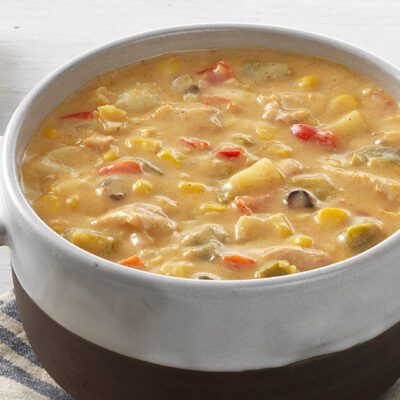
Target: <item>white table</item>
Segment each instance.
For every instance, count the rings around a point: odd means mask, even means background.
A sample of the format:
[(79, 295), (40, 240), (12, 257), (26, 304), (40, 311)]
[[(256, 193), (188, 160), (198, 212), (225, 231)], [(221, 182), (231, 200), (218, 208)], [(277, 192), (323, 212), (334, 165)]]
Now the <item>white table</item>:
[[(184, 24), (215, 22), (241, 22), (280, 25), (309, 30), (338, 38), (360, 46), (385, 58), (395, 64), (400, 65), (400, 47), (398, 43), (400, 31), (400, 0), (293, 0), (221, 0), (212, 2), (204, 0), (109, 0), (0, 0), (0, 133), (4, 129), (13, 110), (28, 90), (53, 69), (69, 59), (92, 47), (111, 40), (137, 32), (161, 27)], [(0, 248), (0, 293), (11, 287), (9, 269), (8, 251)]]

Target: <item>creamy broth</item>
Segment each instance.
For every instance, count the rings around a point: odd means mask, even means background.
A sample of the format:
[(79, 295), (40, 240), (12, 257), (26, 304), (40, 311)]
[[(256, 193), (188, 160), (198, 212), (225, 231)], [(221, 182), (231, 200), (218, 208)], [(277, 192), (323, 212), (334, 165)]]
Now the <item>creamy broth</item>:
[(225, 49), (178, 53), (144, 61), (100, 77), (56, 107), (43, 121), (27, 147), (22, 165), (21, 178), (26, 197), (39, 215), (52, 229), (79, 247), (124, 266), (179, 277), (209, 279), (240, 279), (265, 278), (313, 269), (345, 259), (368, 249), (396, 231), (400, 223), (400, 185), (397, 180), (400, 170), (400, 115), (397, 103), (375, 83), (338, 64), (302, 55), (273, 52), (262, 49)]

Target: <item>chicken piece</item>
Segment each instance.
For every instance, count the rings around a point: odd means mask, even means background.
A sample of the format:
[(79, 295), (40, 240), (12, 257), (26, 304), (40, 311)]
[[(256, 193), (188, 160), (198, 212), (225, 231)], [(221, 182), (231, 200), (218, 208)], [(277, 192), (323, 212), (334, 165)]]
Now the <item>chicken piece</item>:
[(219, 112), (216, 108), (197, 104), (184, 104), (173, 106), (168, 104), (160, 107), (152, 114), (150, 118), (153, 126), (157, 127), (161, 131), (170, 131), (172, 126), (173, 127), (179, 128), (180, 133), (183, 130), (191, 133), (192, 136), (201, 135), (205, 132), (216, 132), (220, 130), (222, 126), (218, 118)]
[(192, 230), (185, 234), (180, 242), (185, 246), (194, 246), (203, 245), (209, 242), (213, 241), (220, 242), (224, 242), (228, 235), (224, 229), (220, 225), (214, 224), (205, 224)]
[(345, 170), (340, 168), (329, 166), (325, 166), (324, 169), (334, 175), (339, 177), (346, 178), (351, 181), (352, 187), (356, 187), (358, 185), (371, 189), (378, 193), (382, 193), (390, 202), (399, 198), (400, 198), (400, 183), (394, 180), (374, 175), (369, 173), (358, 171), (357, 172)]
[(172, 233), (178, 225), (165, 214), (161, 207), (149, 204), (139, 203), (134, 204), (130, 204), (111, 210), (92, 222), (93, 225), (109, 225), (131, 226), (137, 231), (143, 231), (147, 232), (151, 235), (163, 235)]
[(282, 105), (282, 101), (280, 97), (276, 95), (267, 96), (261, 95), (257, 97), (257, 102), (262, 105), (263, 109), (263, 113), (262, 118), (269, 121), (275, 121), (290, 125), (296, 123), (302, 122), (313, 118), (311, 111), (303, 109), (287, 109)]
[(110, 145), (114, 142), (114, 138), (112, 136), (108, 136), (96, 134), (94, 134), (84, 139), (82, 142), (83, 145), (95, 151), (103, 151), (108, 149)]
[(291, 177), (302, 173), (303, 171), (303, 166), (300, 162), (296, 160), (291, 158), (287, 158), (280, 161), (278, 161), (277, 165), (279, 169), (283, 174), (286, 177)]
[(282, 246), (268, 249), (264, 252), (262, 257), (265, 261), (280, 260), (285, 260), (292, 264), (296, 265), (300, 271), (308, 270), (320, 267), (327, 265), (331, 262), (331, 258), (328, 254), (321, 250), (315, 249), (309, 249), (301, 247), (289, 246)]

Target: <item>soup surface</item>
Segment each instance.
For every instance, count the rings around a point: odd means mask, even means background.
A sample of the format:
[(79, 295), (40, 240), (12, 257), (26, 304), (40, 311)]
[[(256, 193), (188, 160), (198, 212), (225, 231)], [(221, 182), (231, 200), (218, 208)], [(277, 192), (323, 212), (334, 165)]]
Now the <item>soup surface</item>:
[(376, 84), (338, 64), (298, 54), (287, 54), (258, 49), (224, 49), (178, 53), (141, 62), (98, 78), (58, 106), (43, 121), (27, 147), (22, 165), (21, 178), (26, 197), (39, 215), (52, 229), (79, 247), (124, 266), (172, 276), (205, 279), (239, 279), (262, 278), (295, 273), (316, 268), (351, 257), (378, 243), (396, 231), (400, 224), (400, 118), (398, 104)]

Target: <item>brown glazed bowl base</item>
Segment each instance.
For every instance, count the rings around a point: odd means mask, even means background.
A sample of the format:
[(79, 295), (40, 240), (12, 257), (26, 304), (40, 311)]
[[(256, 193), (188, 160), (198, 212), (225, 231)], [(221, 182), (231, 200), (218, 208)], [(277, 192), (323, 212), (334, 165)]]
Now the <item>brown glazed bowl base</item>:
[(55, 380), (60, 385), (76, 400), (238, 400), (375, 400), (389, 388), (400, 375), (400, 322), (377, 337), (347, 350), (310, 359), (283, 367), (239, 372), (208, 372), (179, 369), (148, 363), (112, 352), (87, 341), (65, 329), (44, 313), (31, 299), (13, 274), (17, 304), (27, 336), (42, 365)]

